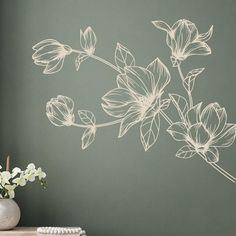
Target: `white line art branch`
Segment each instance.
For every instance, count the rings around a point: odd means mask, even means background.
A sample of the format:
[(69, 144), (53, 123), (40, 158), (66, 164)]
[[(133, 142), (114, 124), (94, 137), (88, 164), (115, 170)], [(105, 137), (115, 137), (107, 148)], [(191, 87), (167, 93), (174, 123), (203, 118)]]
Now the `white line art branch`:
[[(186, 89), (188, 95), (189, 101), (189, 107), (191, 108), (193, 106), (193, 102), (192, 95), (190, 90)], [(185, 83), (185, 78), (182, 72), (180, 64), (177, 66), (179, 74), (183, 84)]]
[[(171, 60), (172, 66), (177, 68), (183, 86), (187, 93), (187, 98), (176, 93), (172, 93), (165, 97), (164, 89), (170, 83), (171, 77), (168, 69), (158, 57), (146, 66), (138, 66), (133, 55), (130, 50), (118, 42), (117, 44), (114, 57), (114, 64), (94, 54), (97, 42), (97, 38), (92, 28), (88, 27), (85, 31), (80, 30), (80, 42), (81, 50), (74, 49), (67, 45), (61, 43), (54, 39), (47, 39), (40, 42), (33, 46), (34, 53), (32, 56), (35, 64), (44, 68), (43, 74), (51, 74), (59, 72), (63, 66), (65, 58), (71, 54), (76, 54), (75, 65), (76, 70), (78, 71), (82, 63), (90, 58), (100, 62), (109, 67), (117, 73), (116, 82), (116, 87), (112, 89), (102, 96), (102, 107), (105, 113), (115, 120), (103, 123), (97, 123), (95, 116), (91, 111), (85, 110), (78, 110), (77, 113), (80, 122), (76, 122), (76, 118), (73, 100), (67, 96), (59, 95), (46, 103), (46, 114), (50, 122), (57, 127), (61, 127), (70, 126), (84, 129), (82, 137), (82, 150), (87, 148), (94, 142), (97, 129), (119, 124), (119, 138), (123, 137), (133, 126), (139, 126), (140, 132), (140, 140), (145, 151), (149, 150), (157, 141), (159, 137), (159, 132), (162, 118), (167, 122), (169, 126), (167, 130), (174, 140), (185, 144), (176, 152), (176, 157), (182, 159), (189, 159), (196, 156), (200, 157), (207, 163), (222, 175), (234, 183), (236, 182), (236, 178), (221, 167), (217, 163), (220, 157), (219, 150), (230, 146), (234, 143), (236, 135), (236, 125), (233, 123), (228, 123), (228, 118), (225, 108), (220, 106), (217, 102), (208, 104), (203, 106), (202, 102), (194, 103), (192, 94), (196, 80), (205, 68), (199, 68), (189, 71), (185, 76), (180, 65), (189, 57), (195, 55), (204, 56), (211, 54), (211, 49), (206, 42), (211, 38), (213, 31), (213, 26), (205, 33), (199, 33), (195, 24), (185, 19), (180, 19), (171, 26), (160, 20), (152, 22), (156, 28), (163, 30), (166, 34), (166, 41), (167, 45), (171, 50)], [(169, 107), (171, 102), (174, 106), (179, 116), (179, 121), (173, 122), (165, 112)]]
[[(101, 124), (97, 124), (96, 123), (95, 128), (101, 128), (110, 126), (121, 123), (122, 119), (119, 119), (114, 121), (102, 123)], [(71, 125), (73, 126), (81, 128), (87, 128), (87, 125), (80, 124), (74, 123)]]
[[(95, 55), (90, 55), (89, 57), (101, 62), (102, 63), (110, 67), (115, 70), (119, 73), (120, 73), (119, 69), (114, 65), (111, 63), (102, 58)], [(83, 55), (84, 53), (83, 51), (79, 51), (79, 50), (72, 49), (72, 52), (77, 53), (79, 55)]]

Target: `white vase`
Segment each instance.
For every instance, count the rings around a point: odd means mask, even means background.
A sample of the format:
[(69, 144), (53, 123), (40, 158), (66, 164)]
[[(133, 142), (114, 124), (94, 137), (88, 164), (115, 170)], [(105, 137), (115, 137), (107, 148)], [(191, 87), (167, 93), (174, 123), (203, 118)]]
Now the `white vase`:
[(18, 223), (20, 219), (20, 209), (15, 201), (11, 199), (0, 199), (0, 230), (8, 230), (14, 228)]

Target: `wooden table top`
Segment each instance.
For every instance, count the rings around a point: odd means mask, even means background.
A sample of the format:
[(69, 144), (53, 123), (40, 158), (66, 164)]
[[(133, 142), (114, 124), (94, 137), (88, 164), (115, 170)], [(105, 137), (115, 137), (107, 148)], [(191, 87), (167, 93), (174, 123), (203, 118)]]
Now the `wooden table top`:
[[(10, 236), (8, 235), (17, 236), (22, 236), (26, 235), (27, 236), (37, 236), (41, 235), (41, 236), (45, 235), (46, 236), (46, 234), (38, 234), (37, 231), (37, 227), (17, 227), (12, 230), (4, 231), (0, 231), (0, 236)], [(65, 234), (68, 236), (79, 236), (79, 234)], [(47, 236), (49, 235), (48, 233)]]
[(4, 231), (0, 231), (0, 236), (6, 236), (4, 235), (9, 236), (7, 235), (21, 236), (25, 235), (29, 236), (33, 236), (37, 235), (37, 230), (36, 232), (37, 228), (35, 227), (17, 227), (12, 230)]

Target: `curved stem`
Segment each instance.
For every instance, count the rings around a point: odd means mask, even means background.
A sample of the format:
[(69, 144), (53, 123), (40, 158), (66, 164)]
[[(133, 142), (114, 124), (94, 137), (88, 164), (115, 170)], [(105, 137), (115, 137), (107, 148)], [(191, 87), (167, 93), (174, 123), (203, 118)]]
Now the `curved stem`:
[(160, 113), (170, 126), (171, 125), (173, 124), (173, 123), (171, 119), (163, 112), (165, 111), (160, 110)]
[[(119, 123), (123, 120), (121, 119), (119, 119), (114, 121), (102, 123), (100, 124), (96, 124), (95, 126), (96, 128), (100, 128), (114, 125)], [(75, 123), (71, 125), (77, 127), (81, 128), (85, 128), (89, 127), (89, 125), (79, 124)]]
[[(185, 90), (187, 91), (189, 102), (189, 106), (190, 108), (193, 107), (193, 101), (191, 91), (190, 91), (186, 89)], [(183, 83), (184, 83), (184, 80), (185, 78), (181, 69), (180, 63), (178, 66), (177, 66), (180, 77)]]
[(189, 104), (190, 108), (193, 107), (193, 102), (192, 95), (190, 91), (187, 91), (189, 100)]
[(114, 121), (103, 123), (96, 125), (96, 128), (98, 128), (110, 126), (120, 123), (122, 120), (123, 119), (119, 119)]
[(90, 57), (96, 60), (101, 62), (106, 65), (117, 71), (119, 74), (120, 72), (120, 71), (116, 66), (102, 58), (99, 57), (95, 55), (91, 55)]
[[(204, 156), (200, 153), (198, 153), (202, 158), (204, 160), (210, 165), (217, 171), (231, 181), (231, 182), (236, 183), (236, 178), (230, 174), (222, 168), (215, 163), (211, 163), (207, 162)], [(160, 113), (167, 122), (170, 125), (174, 124), (173, 123), (169, 117), (161, 110)], [(191, 144), (187, 142), (188, 144), (192, 146)]]
[[(114, 70), (118, 72), (119, 74), (120, 72), (120, 70), (116, 66), (102, 58), (95, 55), (88, 55), (89, 57), (101, 62), (106, 65), (110, 67)], [(109, 126), (120, 123), (122, 119), (118, 119), (118, 120), (113, 121), (99, 124), (95, 125), (96, 128), (99, 128)], [(82, 128), (86, 128), (89, 126), (87, 125), (74, 123), (74, 124), (71, 125), (77, 127)], [(80, 54), (82, 53), (85, 54), (85, 52), (83, 51), (78, 50), (74, 49), (72, 49), (72, 53), (73, 52)]]
[(83, 51), (78, 50), (74, 49), (72, 49), (72, 52), (80, 54), (82, 53), (85, 54), (85, 52)]
[[(110, 67), (119, 73), (120, 73), (120, 70), (116, 66), (104, 59), (95, 55), (88, 55), (89, 57), (101, 62), (106, 65)], [(78, 53), (78, 54), (82, 53), (86, 53), (83, 51), (72, 49), (72, 52)]]
[[(210, 165), (216, 170), (231, 181), (231, 182), (236, 183), (236, 178), (230, 174), (222, 168), (215, 163), (212, 163), (206, 162)], [(204, 157), (204, 156), (199, 153), (198, 154), (206, 161)]]
[(180, 64), (177, 66), (180, 77), (183, 82), (184, 80), (184, 76), (182, 71), (181, 68)]
[(234, 176), (227, 172), (225, 170), (215, 163), (211, 163), (223, 172), (228, 175), (233, 179), (234, 179), (235, 182), (236, 180), (236, 178)]
[(72, 126), (80, 128), (87, 128), (89, 126), (87, 125), (80, 124), (74, 123), (70, 126)]

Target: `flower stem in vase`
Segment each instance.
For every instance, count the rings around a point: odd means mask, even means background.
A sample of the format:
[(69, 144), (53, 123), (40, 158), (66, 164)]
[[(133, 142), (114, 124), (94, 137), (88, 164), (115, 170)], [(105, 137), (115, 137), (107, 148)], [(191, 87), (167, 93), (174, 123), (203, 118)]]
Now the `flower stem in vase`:
[(7, 156), (6, 163), (6, 171), (9, 171), (10, 169), (10, 156)]

